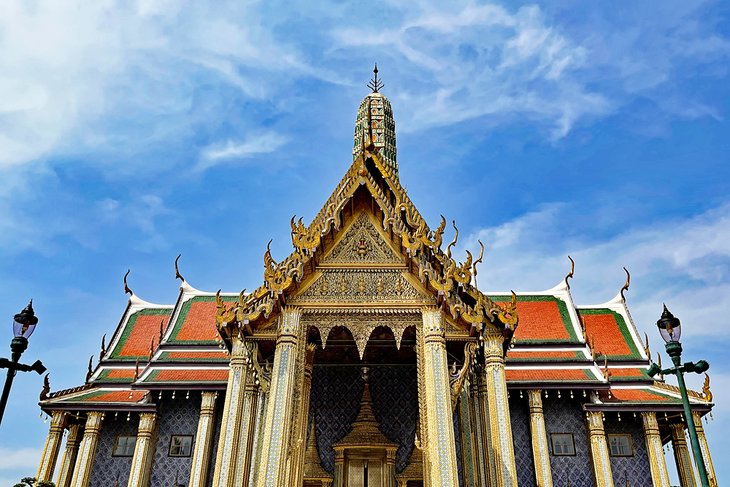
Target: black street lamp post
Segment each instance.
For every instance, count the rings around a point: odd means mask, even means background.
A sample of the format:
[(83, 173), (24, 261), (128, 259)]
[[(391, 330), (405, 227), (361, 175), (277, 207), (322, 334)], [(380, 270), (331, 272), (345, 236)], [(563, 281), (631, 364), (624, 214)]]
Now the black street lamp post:
[(661, 336), (666, 343), (665, 347), (668, 355), (671, 357), (674, 367), (663, 369), (653, 362), (647, 373), (652, 376), (659, 373), (676, 375), (682, 399), (683, 406), (694, 457), (702, 487), (709, 487), (709, 481), (692, 414), (686, 386), (683, 376), (684, 372), (702, 373), (709, 369), (709, 363), (703, 360), (692, 362), (681, 363), (682, 346), (680, 342), (681, 330), (680, 320), (673, 315), (664, 304), (663, 313), (657, 323)]
[(39, 319), (35, 316), (31, 301), (20, 313), (14, 315), (13, 329), (14, 337), (11, 342), (11, 359), (0, 358), (0, 368), (6, 368), (8, 369), (5, 383), (0, 401), (0, 424), (1, 424), (10, 391), (16, 372), (21, 371), (25, 372), (34, 371), (41, 375), (47, 370), (39, 359), (31, 365), (19, 363), (20, 358), (22, 354), (28, 347), (28, 339), (34, 331)]

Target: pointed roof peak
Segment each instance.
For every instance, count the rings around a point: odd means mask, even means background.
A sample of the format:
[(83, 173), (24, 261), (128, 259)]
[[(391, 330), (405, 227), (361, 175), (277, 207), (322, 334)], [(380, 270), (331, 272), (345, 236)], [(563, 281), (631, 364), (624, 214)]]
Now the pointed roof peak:
[(396, 159), (396, 142), (395, 125), (392, 108), (389, 101), (380, 91), (384, 86), (378, 75), (377, 63), (373, 71), (374, 76), (367, 85), (372, 91), (362, 101), (359, 107), (355, 124), (353, 154), (353, 161), (367, 152), (378, 152), (385, 162), (397, 176), (398, 170)]

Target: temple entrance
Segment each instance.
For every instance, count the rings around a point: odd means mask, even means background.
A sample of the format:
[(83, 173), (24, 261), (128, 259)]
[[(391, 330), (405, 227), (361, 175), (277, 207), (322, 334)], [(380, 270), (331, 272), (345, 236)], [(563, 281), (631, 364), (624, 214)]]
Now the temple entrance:
[(315, 356), (312, 383), (310, 418), (315, 426), (318, 450), (322, 468), (332, 473), (333, 485), (344, 487), (391, 487), (397, 484), (396, 475), (407, 468), (413, 452), (418, 413), (418, 403), (415, 358), (415, 330), (407, 329), (402, 337), (400, 347), (396, 346), (392, 330), (383, 326), (374, 329), (361, 356), (350, 329), (338, 326), (330, 331), (325, 347), (318, 349)]

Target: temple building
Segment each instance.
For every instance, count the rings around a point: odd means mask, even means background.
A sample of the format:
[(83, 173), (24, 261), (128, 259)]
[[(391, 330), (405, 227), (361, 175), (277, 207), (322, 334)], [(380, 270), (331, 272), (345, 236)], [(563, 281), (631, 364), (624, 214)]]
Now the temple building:
[(124, 280), (129, 302), (109, 340), (103, 339), (99, 355), (91, 358), (83, 386), (52, 392), (47, 381), (39, 405), (52, 419), (36, 477), (56, 482), (57, 487), (236, 486), (438, 487), (593, 486), (669, 487), (666, 456), (675, 460), (682, 486), (695, 487), (695, 472), (685, 436), (686, 420), (696, 422), (710, 477), (717, 485), (701, 419), (713, 408), (708, 378), (703, 392), (691, 392), (693, 418), (684, 418), (679, 389), (646, 374), (651, 362), (648, 345), (637, 332), (624, 297), (628, 282), (616, 297), (599, 305), (576, 305), (569, 290), (572, 271), (552, 289), (538, 292), (484, 293), (477, 288), (477, 274), (484, 248), (459, 263), (452, 254), (459, 232), (442, 218), (433, 228), (424, 220), (399, 181), (394, 116), (376, 75), (369, 93), (360, 104), (355, 124), (352, 163), (310, 224), (291, 218), (292, 253), (277, 261), (268, 248), (263, 250), (263, 282), (251, 292), (205, 292), (194, 288), (174, 265), (180, 284), (175, 304), (149, 304), (131, 291)]

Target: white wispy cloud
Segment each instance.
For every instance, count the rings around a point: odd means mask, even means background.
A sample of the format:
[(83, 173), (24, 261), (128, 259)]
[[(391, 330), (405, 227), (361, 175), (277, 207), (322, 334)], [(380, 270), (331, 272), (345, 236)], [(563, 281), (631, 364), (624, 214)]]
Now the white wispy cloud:
[(282, 146), (288, 141), (287, 137), (276, 132), (269, 131), (256, 134), (252, 134), (240, 141), (228, 140), (224, 142), (210, 145), (201, 150), (200, 161), (195, 168), (200, 171), (210, 168), (225, 161), (243, 159), (262, 154), (268, 154), (274, 152)]
[(476, 240), (481, 239), (487, 247), (484, 268), (480, 275), (480, 287), (492, 289), (540, 290), (550, 288), (560, 280), (568, 269), (567, 254), (576, 260), (576, 272), (572, 287), (575, 298), (582, 304), (598, 304), (609, 300), (616, 294), (625, 279), (621, 267), (626, 266), (632, 274), (632, 286), (627, 296), (635, 319), (641, 329), (653, 334), (653, 325), (661, 310), (661, 303), (666, 302), (676, 315), (692, 321), (684, 332), (689, 337), (721, 336), (730, 340), (730, 328), (720, 326), (719, 317), (730, 315), (730, 245), (730, 203), (687, 218), (669, 218), (636, 228), (627, 226), (606, 237), (589, 239), (578, 235), (573, 227), (578, 214), (584, 214), (589, 210), (566, 203), (548, 205), (497, 226), (478, 230), (467, 237), (464, 245), (472, 250), (478, 248)]
[[(41, 449), (31, 448), (21, 448), (17, 449), (0, 447), (0, 472), (7, 470), (22, 469), (26, 469), (29, 475), (33, 475), (30, 471), (34, 472), (38, 465), (38, 460), (41, 454)], [(21, 479), (17, 477), (11, 484), (6, 485), (13, 485)]]

